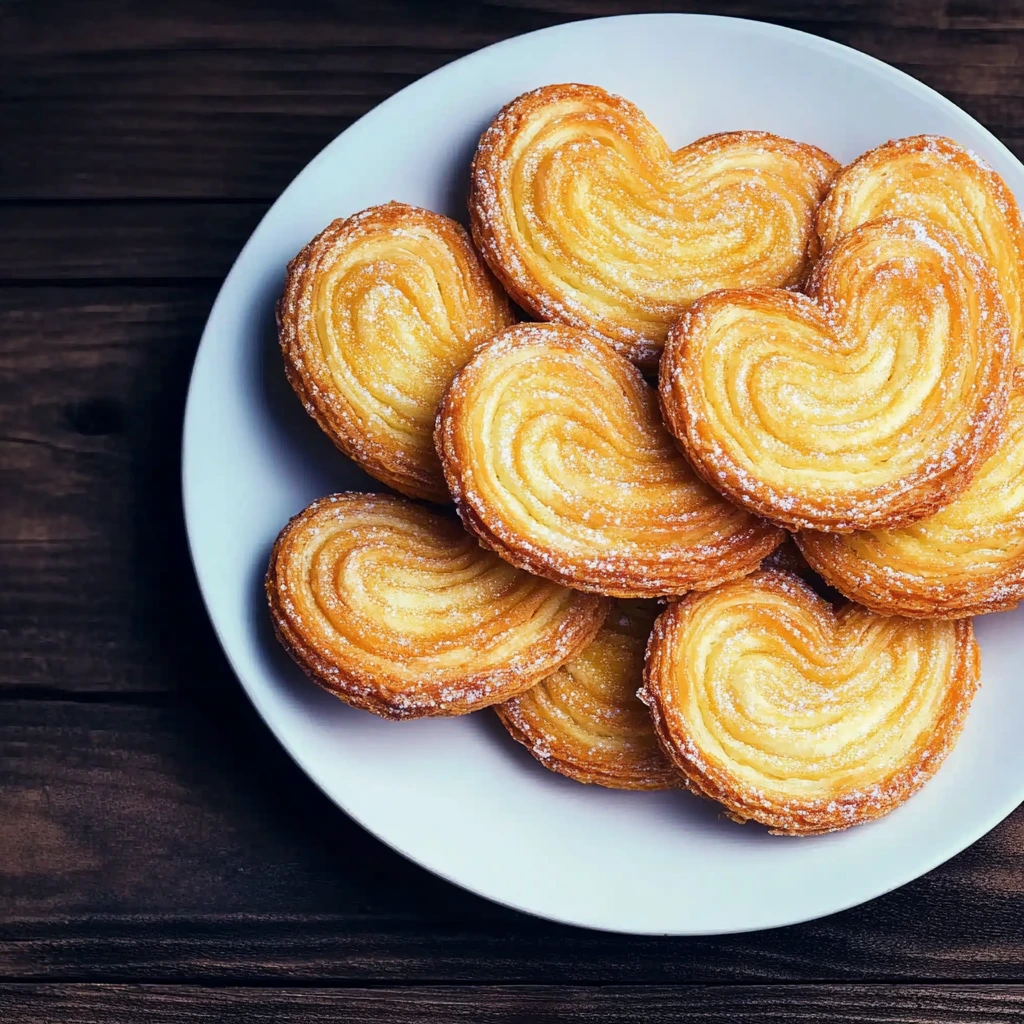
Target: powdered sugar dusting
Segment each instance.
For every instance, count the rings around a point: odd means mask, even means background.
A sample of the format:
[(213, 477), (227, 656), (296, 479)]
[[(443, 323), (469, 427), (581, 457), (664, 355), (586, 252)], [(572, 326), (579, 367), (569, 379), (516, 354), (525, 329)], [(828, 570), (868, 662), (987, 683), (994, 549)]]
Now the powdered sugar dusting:
[(479, 547), (454, 520), (438, 517), (408, 502), (387, 495), (336, 494), (315, 502), (291, 521), (277, 540), (267, 580), (268, 597), (278, 632), (290, 652), (316, 681), (349, 702), (389, 717), (414, 717), (431, 714), (459, 714), (502, 701), (536, 683), (580, 651), (594, 636), (608, 609), (602, 599), (574, 593), (521, 572)]
[(280, 339), (288, 375), (305, 408), (339, 447), (371, 474), (412, 496), (444, 501), (447, 495), (432, 439), (433, 419), (442, 391), (479, 343), (512, 321), (509, 303), (476, 255), (462, 227), (447, 218), (401, 203), (388, 203), (334, 222), (305, 248), (290, 265), (285, 291), (278, 308)]
[(570, 585), (623, 596), (648, 596), (706, 587), (751, 570), (782, 538), (781, 532), (736, 509), (698, 479), (676, 449), (658, 419), (655, 395), (633, 367), (604, 343), (574, 329), (559, 325), (519, 324), (481, 348), (447, 392), (438, 422), (437, 445), (461, 518), (484, 542), (526, 569)]
[(673, 154), (637, 107), (596, 87), (563, 84), (532, 91), (507, 106), (484, 133), (474, 159), (470, 203), (476, 244), (515, 299), (539, 317), (597, 331), (633, 359), (649, 366), (655, 360), (670, 322), (698, 296), (714, 288), (794, 284), (803, 277), (814, 232), (814, 212), (837, 165), (816, 148), (758, 132), (737, 132), (709, 137)]
[(785, 833), (812, 833), (843, 828), (882, 815), (906, 799), (932, 775), (956, 739), (977, 686), (976, 651), (969, 623), (915, 621), (880, 617), (850, 604), (837, 613), (797, 578), (773, 569), (689, 598), (665, 612), (649, 643), (646, 687), (658, 735), (695, 790), (721, 802), (740, 820), (753, 818)]
[(663, 366), (661, 395), (667, 421), (701, 475), (740, 504), (794, 528), (844, 532), (905, 523), (952, 499), (966, 487), (1004, 421), (1009, 388), (1009, 337), (1007, 321), (992, 278), (975, 253), (942, 227), (905, 219), (871, 222), (847, 236), (818, 264), (806, 297), (784, 292), (719, 293), (703, 298), (672, 332)]

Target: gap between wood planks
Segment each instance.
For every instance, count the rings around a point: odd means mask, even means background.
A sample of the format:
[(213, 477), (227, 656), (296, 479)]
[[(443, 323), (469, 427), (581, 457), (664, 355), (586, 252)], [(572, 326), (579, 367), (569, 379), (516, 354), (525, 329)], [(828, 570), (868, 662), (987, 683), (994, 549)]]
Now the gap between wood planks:
[(479, 986), (347, 988), (212, 988), (199, 986), (91, 985), (30, 986), (0, 985), (0, 1002), (25, 1022), (51, 1021), (55, 1012), (68, 1024), (102, 1019), (117, 1024), (143, 1018), (156, 1024), (180, 1020), (184, 1010), (192, 1021), (334, 1021), (342, 1009), (348, 1022), (461, 1020), (484, 1024), (506, 1021), (565, 1022), (657, 1020), (739, 1024), (832, 1019), (854, 1015), (858, 1021), (910, 1024), (958, 1024), (1018, 1020), (1024, 1004), (1024, 991), (1018, 986), (963, 987), (929, 986), (724, 986), (720, 987), (614, 986), (591, 988), (576, 986)]

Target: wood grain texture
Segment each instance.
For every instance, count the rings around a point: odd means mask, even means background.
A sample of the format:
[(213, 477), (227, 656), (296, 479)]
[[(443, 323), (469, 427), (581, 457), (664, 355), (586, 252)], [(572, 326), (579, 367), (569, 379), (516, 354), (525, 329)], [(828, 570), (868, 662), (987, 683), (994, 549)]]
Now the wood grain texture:
[(266, 202), (128, 201), (104, 202), (76, 201), (15, 203), (0, 207), (0, 285), (85, 281), (151, 282), (223, 278), (267, 208)]
[[(183, 657), (180, 694), (125, 701), (4, 700), (0, 705), (0, 902), (0, 977), (23, 979), (187, 980), (238, 981), (248, 978), (352, 981), (637, 983), (886, 980), (898, 978), (1016, 981), (1024, 978), (1019, 911), (1024, 897), (1024, 813), (1019, 813), (954, 861), (882, 900), (802, 927), (712, 939), (627, 938), (554, 925), (508, 911), (448, 885), (387, 850), (333, 807), (275, 744), (224, 665)], [(523, 769), (540, 771), (523, 751)]]
[[(171, 633), (203, 620), (189, 569), (180, 512), (178, 449), (186, 386), (200, 332), (215, 293), (213, 288), (170, 289), (121, 287), (0, 288), (0, 494), (0, 618), (6, 626), (0, 646), (0, 686), (69, 690), (138, 691), (174, 687), (181, 664), (166, 659), (175, 648)], [(180, 585), (192, 586), (188, 600), (178, 603)]]
[[(181, 511), (179, 454), (182, 416), (193, 357), (217, 287), (212, 282), (187, 286), (79, 285), (0, 288), (0, 593), (0, 692), (130, 693), (174, 690), (203, 664), (182, 659), (216, 648), (191, 571)], [(342, 459), (301, 408), (285, 379), (268, 309), (260, 383), (269, 411), (291, 430), (306, 431), (312, 455), (341, 473)], [(181, 635), (201, 637), (182, 648)]]
[[(459, 56), (501, 39), (570, 19), (680, 7), (623, 0), (534, 0), (441, 4), (394, 1), (371, 4), (300, 1), (288, 4), (188, 0), (167, 12), (138, 3), (7, 1), (0, 9), (0, 133), (32, 142), (9, 150), (0, 166), (0, 198), (216, 197), (270, 199), (338, 132), (404, 85)], [(1024, 108), (1016, 55), (1024, 39), (1024, 13), (1019, 5), (990, 5), (980, 17), (969, 4), (929, 0), (843, 2), (708, 0), (681, 6), (694, 11), (760, 18), (835, 39), (901, 67), (965, 107), (1019, 154), (1024, 153)]]
[(984, 989), (949, 986), (796, 986), (783, 990), (759, 985), (685, 988), (622, 986), (583, 987), (553, 986), (325, 988), (215, 988), (75, 984), (71, 985), (0, 985), (0, 1011), (25, 1024), (98, 1024), (134, 1024), (142, 1019), (152, 1024), (260, 1022), (282, 1024), (344, 1021), (348, 1024), (378, 1024), (382, 1022), (468, 1022), (486, 1024), (529, 1021), (534, 1024), (655, 1021), (665, 1024), (684, 1021), (705, 1024), (767, 1024), (844, 1019), (869, 1024), (992, 1024), (1019, 1020), (1024, 1011), (1024, 986), (995, 986)]
[[(216, 291), (214, 286), (183, 289), (83, 286), (62, 288), (0, 288), (0, 486), (6, 498), (0, 507), (0, 540), (44, 543), (125, 536), (112, 530), (110, 518), (131, 519), (158, 508), (157, 497), (177, 495), (177, 446), (188, 378), (201, 331)], [(156, 494), (148, 488), (158, 481)]]
[[(765, 933), (706, 939), (629, 938), (562, 927), (508, 911), (441, 882), (382, 846), (329, 803), (279, 748), (233, 679), (205, 617), (187, 558), (178, 487), (181, 418), (192, 359), (219, 280), (270, 201), (326, 142), (389, 94), (462, 54), (526, 31), (579, 17), (677, 8), (766, 19), (836, 39), (895, 64), (948, 95), (1024, 155), (1024, 3), (956, 0), (793, 0), (660, 3), (620, 0), (493, 0), (489, 2), (182, 0), (170, 6), (131, 0), (8, 0), (0, 5), (0, 131), (9, 143), (0, 165), (0, 975), (0, 1019), (5, 1021), (268, 1020), (689, 1020), (745, 1022), (835, 1019), (923, 1022), (1012, 1020), (1024, 1016), (1024, 810), (939, 870), (888, 896), (829, 919)], [(265, 396), (275, 416), (305, 420), (282, 376), (271, 330), (265, 338)], [(334, 451), (310, 425), (310, 445), (327, 461)]]

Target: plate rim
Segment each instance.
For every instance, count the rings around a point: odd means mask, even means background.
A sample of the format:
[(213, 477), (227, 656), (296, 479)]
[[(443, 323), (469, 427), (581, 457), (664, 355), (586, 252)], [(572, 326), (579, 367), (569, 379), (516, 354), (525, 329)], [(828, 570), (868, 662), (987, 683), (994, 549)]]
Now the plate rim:
[(298, 746), (288, 741), (257, 689), (246, 680), (212, 610), (208, 590), (210, 584), (199, 564), (194, 539), (202, 504), (190, 483), (198, 474), (188, 472), (197, 416), (196, 386), (204, 356), (212, 350), (211, 326), (234, 274), (267, 219), (295, 188), (309, 169), (321, 161), (344, 135), (370, 120), (381, 117), (398, 97), (428, 82), (452, 73), (455, 66), (486, 59), (486, 55), (541, 35), (572, 34), (580, 26), (594, 23), (679, 21), (710, 23), (738, 23), (767, 37), (797, 37), (802, 44), (843, 62), (875, 68), (895, 85), (936, 103), (962, 122), (983, 133), (994, 149), (1024, 170), (1024, 165), (996, 135), (942, 93), (878, 58), (847, 45), (805, 31), (752, 18), (681, 12), (652, 12), (575, 19), (503, 39), (460, 56), (409, 83), (369, 110), (327, 142), (292, 178), (266, 210), (239, 251), (220, 286), (201, 333), (190, 372), (181, 430), (180, 469), (183, 514), (189, 557), (207, 619), (236, 680), (272, 736), (313, 785), (349, 819), (408, 862), (469, 893), (532, 918), (608, 934), (668, 937), (722, 936), (751, 933), (815, 921), (873, 901), (929, 873), (972, 846), (1008, 817), (1024, 800), (1024, 790), (1019, 799), (1004, 801), (978, 826), (966, 832), (952, 832), (953, 840), (936, 847), (936, 852), (868, 896), (857, 895), (824, 905), (814, 912), (780, 915), (771, 922), (720, 928), (652, 928), (624, 927), (572, 914), (558, 914), (522, 904), (454, 876), (443, 867), (385, 837), (327, 789)]

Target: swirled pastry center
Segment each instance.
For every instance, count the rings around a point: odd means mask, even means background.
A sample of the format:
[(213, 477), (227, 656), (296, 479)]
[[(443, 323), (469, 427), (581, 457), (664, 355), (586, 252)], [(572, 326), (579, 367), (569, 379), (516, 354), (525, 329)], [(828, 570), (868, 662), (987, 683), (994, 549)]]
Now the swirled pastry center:
[(645, 690), (663, 744), (697, 790), (723, 802), (739, 819), (754, 818), (784, 831), (811, 832), (841, 828), (885, 813), (919, 787), (935, 770), (956, 738), (977, 683), (978, 659), (969, 622), (913, 620), (879, 616), (851, 603), (837, 612), (796, 578), (780, 571), (765, 571), (688, 599), (666, 612), (657, 624), (649, 653)]
[(475, 239), (486, 259), (516, 299), (539, 317), (596, 330), (633, 358), (651, 364), (670, 324), (697, 297), (716, 288), (791, 284), (801, 279), (814, 243), (814, 214), (836, 166), (822, 151), (761, 132), (740, 132), (709, 137), (673, 153), (638, 108), (593, 86), (552, 86), (524, 95), (505, 108), (483, 136), (475, 158), (470, 201)]
[(438, 444), (457, 505), (467, 525), (516, 564), (571, 585), (629, 597), (680, 592), (748, 571), (781, 540), (781, 534), (725, 501), (699, 479), (676, 450), (658, 418), (654, 394), (634, 368), (602, 342), (560, 325), (517, 325), (482, 348), (455, 381), (443, 403), (438, 428)]
[(675, 329), (663, 367), (662, 401), (669, 425), (704, 476), (736, 500), (786, 524), (841, 531), (920, 518), (965, 488), (988, 450), (1004, 417), (1010, 377), (1006, 313), (989, 270), (949, 232), (914, 221), (872, 222), (844, 238), (817, 267), (809, 298), (781, 291), (724, 292), (702, 299)]
[(1024, 228), (1016, 200), (1001, 178), (976, 155), (947, 138), (925, 135), (892, 141), (867, 152), (839, 173), (818, 215), (818, 229), (824, 249), (861, 224), (883, 218), (910, 218), (939, 224), (964, 241), (993, 269), (1008, 313), (1016, 363), (1024, 363)]
[(793, 614), (788, 600), (765, 600), (753, 615), (746, 603), (715, 602), (714, 619), (698, 612), (689, 623), (696, 639), (685, 647), (686, 675), (683, 708), (695, 743), (710, 756), (726, 762), (751, 785), (770, 784), (786, 792), (820, 798), (872, 785), (908, 750), (927, 740), (943, 698), (943, 689), (932, 682), (949, 675), (955, 646), (949, 641), (923, 654), (919, 637), (907, 635), (906, 627), (885, 618), (864, 616), (851, 606), (832, 623)]
[(456, 713), (493, 703), (529, 687), (578, 652), (593, 637), (606, 611), (603, 604), (524, 573), (483, 549), (454, 521), (434, 516), (412, 504), (382, 495), (343, 494), (314, 503), (284, 529), (276, 544), (266, 585), (276, 628), (292, 654), (322, 685), (363, 706), (394, 717), (416, 714)]
[(507, 301), (480, 262), (460, 226), (444, 217), (393, 202), (331, 225), (293, 261), (279, 313), (282, 345), (291, 382), (313, 415), (340, 447), (375, 476), (413, 496), (448, 500), (432, 440), (433, 423), (441, 394), (480, 342), (512, 321)]

